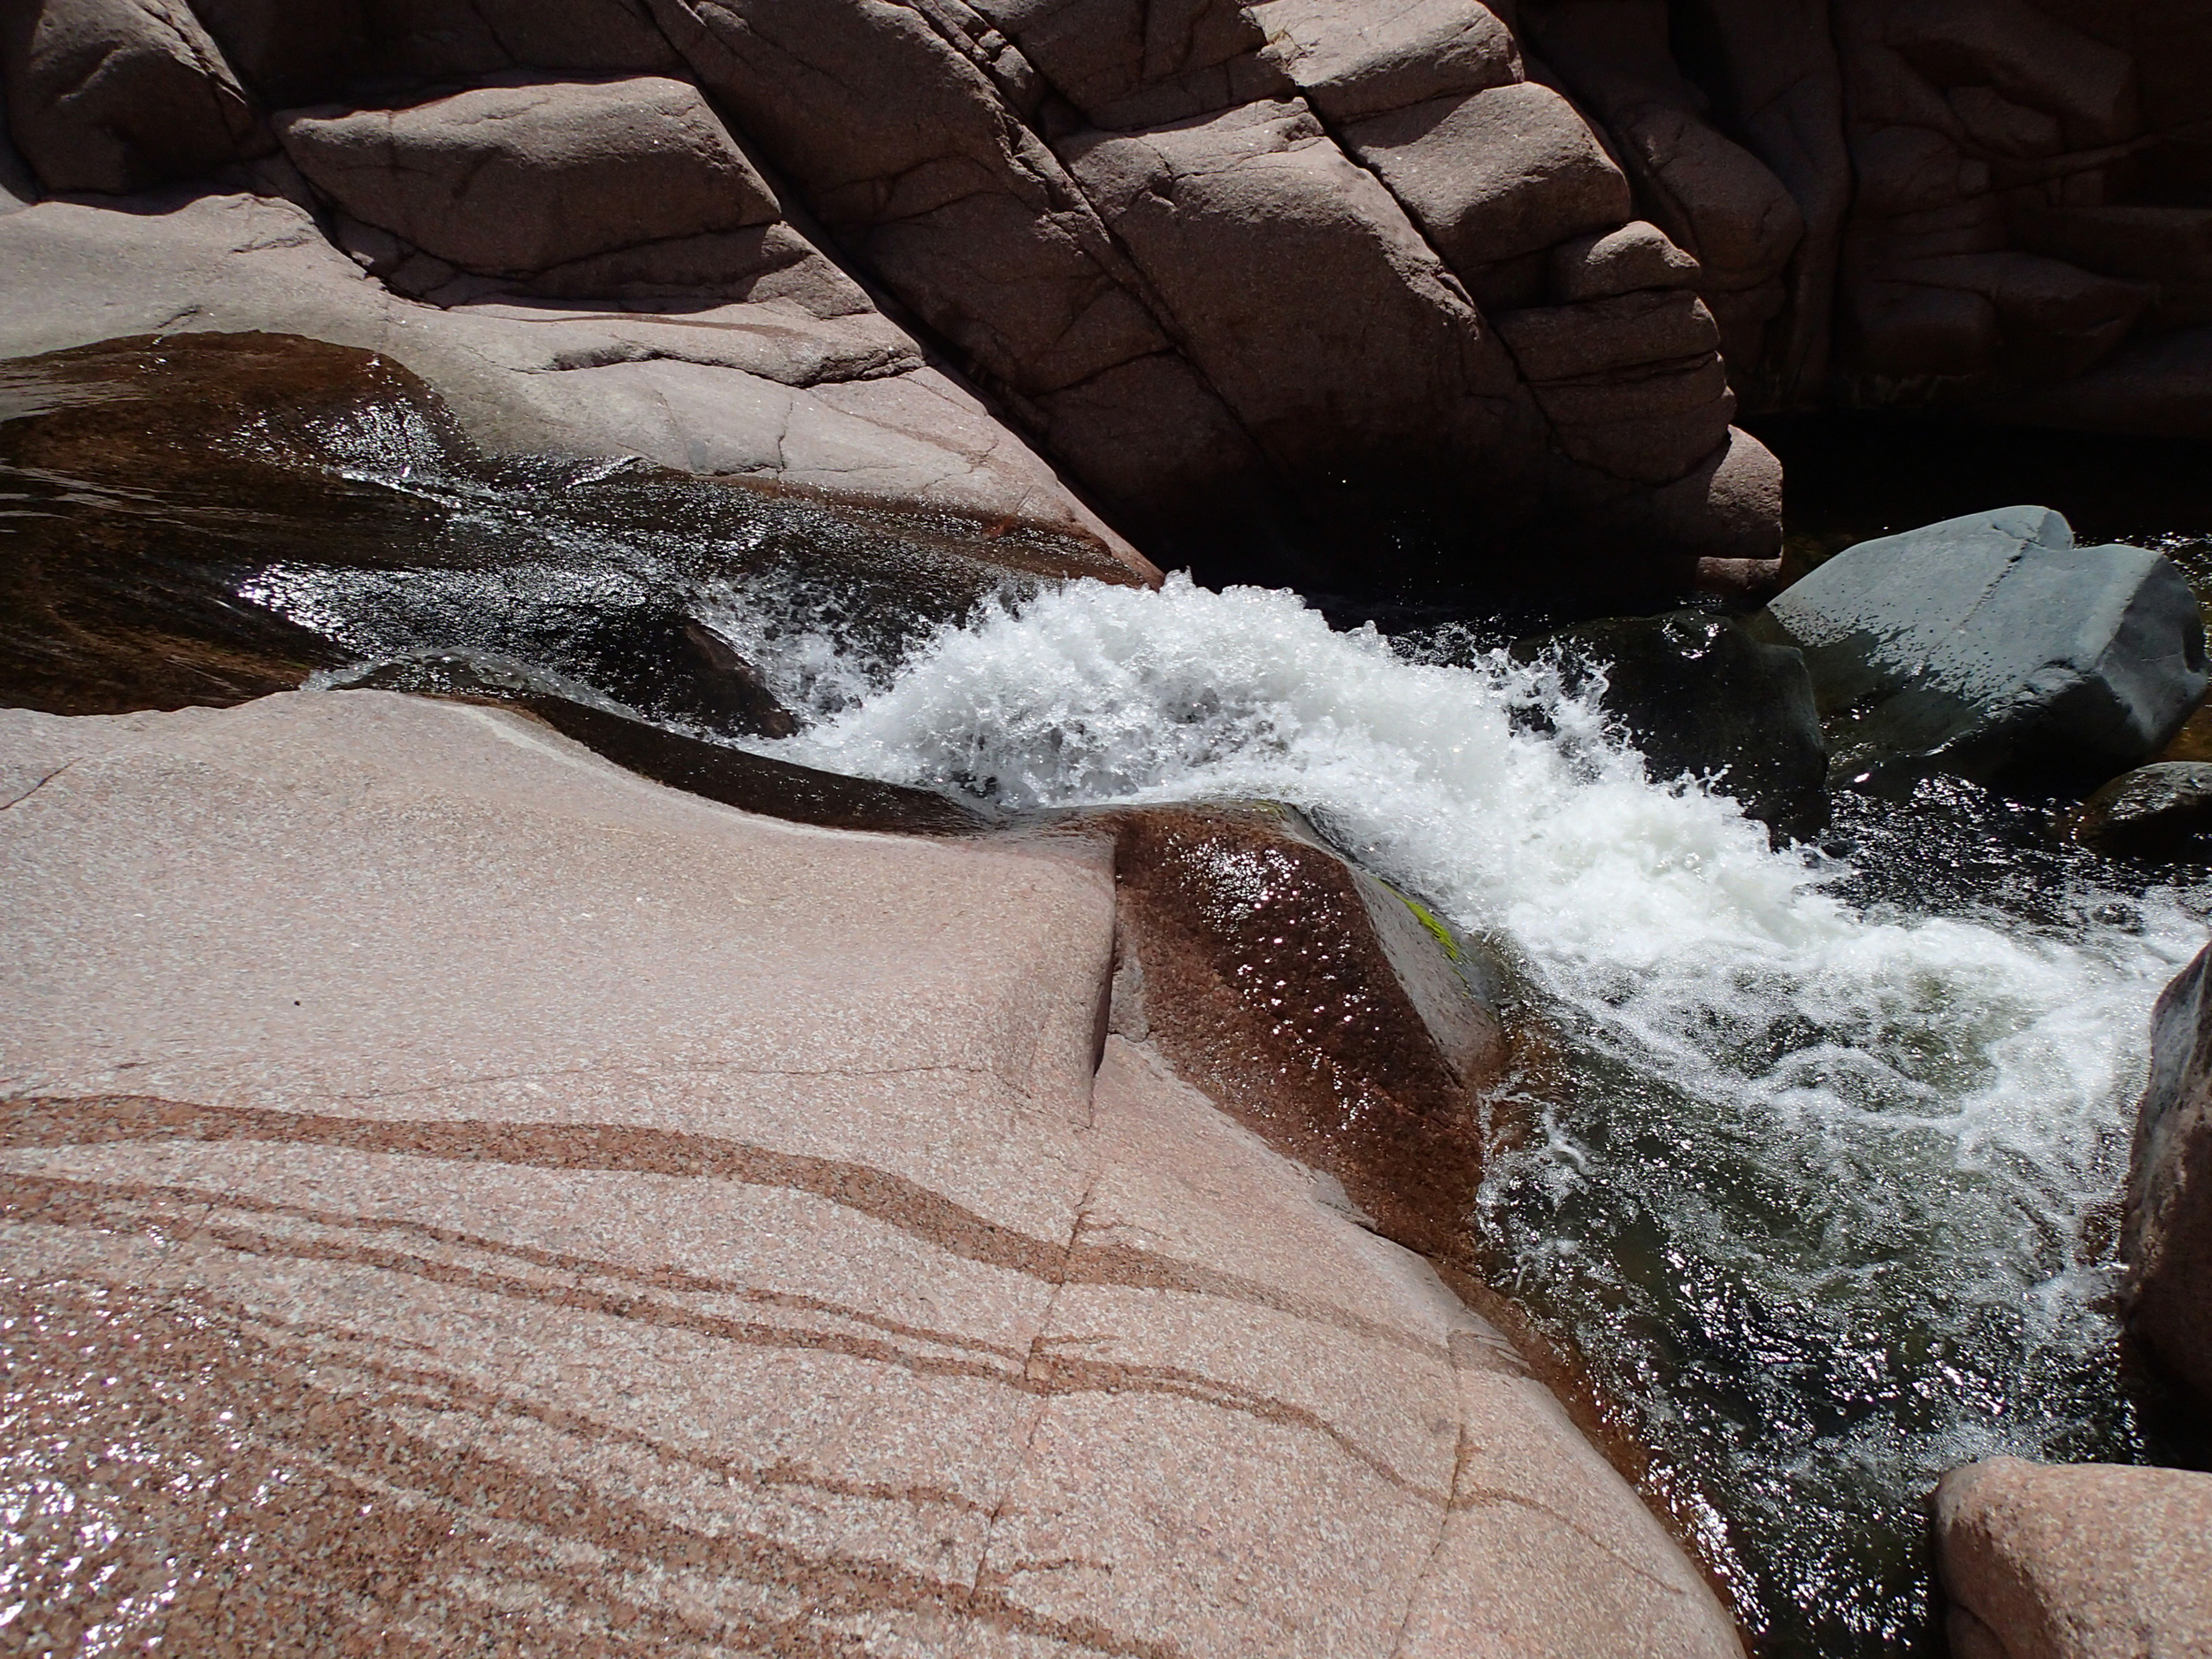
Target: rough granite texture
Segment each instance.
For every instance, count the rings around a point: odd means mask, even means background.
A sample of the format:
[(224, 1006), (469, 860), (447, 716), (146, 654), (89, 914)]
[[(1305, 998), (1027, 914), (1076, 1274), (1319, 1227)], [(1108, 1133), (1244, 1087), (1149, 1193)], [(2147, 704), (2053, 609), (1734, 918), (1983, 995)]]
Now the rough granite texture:
[[(1327, 1185), (1256, 1140), (1103, 1023), (1115, 922), (1109, 855), (1098, 841), (930, 842), (787, 826), (646, 784), (513, 714), (375, 693), (290, 694), (228, 710), (83, 719), (0, 714), (0, 1089), (12, 1394), (45, 1478), (75, 1503), (25, 1517), (23, 1652), (68, 1651), (90, 1624), (183, 1652), (447, 1653), (497, 1639), (547, 1654), (855, 1649), (887, 1654), (1724, 1655), (1740, 1651), (1722, 1609), (1676, 1545), (1502, 1340), (1412, 1256), (1358, 1226)], [(89, 1517), (114, 1531), (101, 1577), (74, 1540)], [(84, 1456), (87, 1421), (133, 1459)]]
[(674, 312), (611, 303), (532, 304), (511, 297), (447, 310), (400, 299), (326, 242), (307, 214), (289, 203), (242, 195), (204, 196), (138, 213), (52, 200), (0, 219), (0, 357), (23, 357), (111, 338), (188, 330), (285, 333), (389, 354), (442, 395), (474, 441), (491, 452), (637, 456), (683, 471), (775, 482), (849, 499), (1030, 523), (1100, 543), (1144, 572), (1151, 567), (1072, 494), (1041, 460), (818, 255), (798, 289)]
[(1936, 1492), (1936, 1540), (1954, 1659), (2184, 1659), (2212, 1651), (2212, 1475), (2174, 1470), (2095, 1464), (2044, 1465), (2004, 1456), (1964, 1466), (1947, 1473)]

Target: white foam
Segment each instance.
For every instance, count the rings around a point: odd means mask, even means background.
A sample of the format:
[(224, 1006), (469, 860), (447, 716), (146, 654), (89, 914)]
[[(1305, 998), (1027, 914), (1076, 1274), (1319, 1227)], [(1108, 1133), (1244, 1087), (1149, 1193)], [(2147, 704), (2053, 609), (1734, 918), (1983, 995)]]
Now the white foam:
[[(984, 790), (1013, 805), (1264, 796), (1295, 803), (1380, 872), (1512, 948), (1582, 1050), (1615, 1064), (1622, 1095), (1580, 1117), (1552, 1115), (1532, 1147), (1499, 1159), (1490, 1194), (1505, 1218), (1493, 1234), (1526, 1276), (1601, 1299), (1620, 1279), (1569, 1225), (1575, 1194), (1603, 1186), (1619, 1237), (1645, 1212), (1688, 1284), (1703, 1273), (1748, 1308), (1786, 1309), (1815, 1357), (1831, 1347), (1928, 1396), (1925, 1426), (1902, 1432), (1917, 1404), (1772, 1451), (1815, 1465), (1916, 1528), (1915, 1482), (1944, 1459), (2001, 1446), (2030, 1451), (2070, 1428), (2028, 1395), (2054, 1345), (2078, 1363), (2112, 1334), (2094, 1300), (2108, 1281), (2078, 1224), (2117, 1188), (2155, 993), (2205, 941), (2203, 923), (2170, 898), (2132, 901), (2139, 926), (2084, 926), (2067, 935), (1998, 918), (1860, 914), (1832, 894), (1839, 865), (1769, 846), (1764, 828), (1691, 781), (1654, 782), (1588, 700), (1563, 695), (1554, 671), (1492, 655), (1466, 668), (1409, 661), (1373, 632), (1335, 633), (1290, 594), (1244, 588), (1212, 594), (1177, 579), (1162, 592), (1072, 586), (937, 634), (870, 692), (780, 749), (811, 764), (892, 780)], [(1683, 1162), (1628, 1170), (1591, 1148), (1604, 1112), (1645, 1117), (1631, 1127)], [(1772, 1465), (1721, 1472), (1740, 1509), (1772, 1488), (1773, 1527), (1795, 1524)], [(1655, 1421), (1681, 1409), (1657, 1383), (1644, 1403)], [(1688, 1519), (1705, 1531), (1723, 1524), (1687, 1499)]]

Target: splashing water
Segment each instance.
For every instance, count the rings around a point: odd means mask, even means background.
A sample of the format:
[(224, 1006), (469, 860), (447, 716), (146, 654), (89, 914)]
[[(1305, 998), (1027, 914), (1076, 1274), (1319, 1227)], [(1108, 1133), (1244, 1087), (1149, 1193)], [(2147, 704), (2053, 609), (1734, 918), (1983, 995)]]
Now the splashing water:
[[(1547, 1104), (1532, 1141), (1494, 1158), (1479, 1220), (1498, 1281), (1575, 1344), (1657, 1459), (1652, 1485), (1696, 1536), (1770, 1652), (1889, 1652), (1926, 1624), (1922, 1503), (1941, 1469), (1985, 1452), (2134, 1459), (2141, 1447), (2110, 1351), (2108, 1230), (2155, 993), (2205, 940), (2198, 893), (2101, 891), (2076, 869), (2028, 866), (2031, 914), (1986, 902), (1852, 903), (1848, 888), (1871, 862), (1944, 861), (1936, 820), (1870, 810), (1855, 863), (1769, 848), (1765, 829), (1690, 780), (1655, 784), (1587, 698), (1565, 695), (1554, 670), (1486, 654), (1429, 661), (1370, 630), (1340, 634), (1286, 592), (1209, 592), (1177, 579), (1159, 594), (1079, 583), (939, 631), (901, 661), (873, 664), (871, 694), (806, 664), (786, 683), (830, 685), (811, 726), (777, 752), (841, 772), (985, 794), (1013, 806), (1260, 796), (1294, 802), (1363, 860), (1499, 943), (1520, 963), (1574, 1057), (1575, 1098)], [(773, 639), (738, 641), (772, 664)]]

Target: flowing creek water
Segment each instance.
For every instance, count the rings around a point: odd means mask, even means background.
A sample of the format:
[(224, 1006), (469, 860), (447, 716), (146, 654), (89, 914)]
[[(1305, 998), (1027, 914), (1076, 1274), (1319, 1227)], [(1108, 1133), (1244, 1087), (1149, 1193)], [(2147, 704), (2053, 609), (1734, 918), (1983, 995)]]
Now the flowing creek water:
[[(7, 700), (77, 710), (231, 700), (283, 684), (440, 683), (459, 664), (783, 760), (1017, 808), (1259, 796), (1298, 804), (1326, 836), (1500, 950), (1561, 1034), (1572, 1085), (1530, 1095), (1526, 1133), (1492, 1157), (1475, 1222), (1491, 1280), (1581, 1360), (1623, 1433), (1650, 1450), (1646, 1484), (1712, 1565), (1765, 1653), (1838, 1656), (1915, 1649), (1929, 1631), (1924, 1496), (1941, 1469), (1979, 1454), (2182, 1462), (2203, 1456), (2129, 1371), (2108, 1308), (2118, 1192), (2155, 994), (2206, 940), (2212, 889), (2201, 874), (2101, 862), (2048, 834), (2044, 806), (1935, 782), (1902, 807), (1844, 797), (1820, 846), (1783, 847), (1695, 780), (1659, 779), (1552, 664), (1509, 660), (1490, 621), (1426, 611), (1346, 628), (1287, 590), (1056, 585), (1080, 560), (953, 523), (918, 526), (618, 466), (474, 464), (405, 386), (373, 378), (288, 423), (241, 419), (192, 468), (119, 479), (112, 453), (60, 442), (51, 420), (132, 396), (111, 362), (0, 386), (0, 523), (15, 619), (0, 631)], [(735, 697), (718, 666), (732, 650), (750, 665)], [(763, 726), (764, 691), (796, 718)]]

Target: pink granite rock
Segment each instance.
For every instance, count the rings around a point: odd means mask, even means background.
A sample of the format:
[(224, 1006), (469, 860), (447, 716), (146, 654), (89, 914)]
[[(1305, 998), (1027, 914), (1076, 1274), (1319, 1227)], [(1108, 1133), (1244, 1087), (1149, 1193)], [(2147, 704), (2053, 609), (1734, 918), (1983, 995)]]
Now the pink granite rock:
[(1, 713), (0, 1207), (12, 1397), (41, 1480), (68, 1500), (17, 1525), (26, 1651), (69, 1651), (88, 1627), (185, 1652), (442, 1653), (503, 1640), (544, 1654), (849, 1646), (874, 1652), (1624, 1655), (1735, 1655), (1736, 1636), (1690, 1563), (1507, 1346), (1410, 1254), (1359, 1225), (1335, 1189), (1233, 1123), (1105, 1021), (1116, 898), (1103, 845), (1087, 838), (932, 842), (790, 827), (657, 787), (507, 712), (357, 692), (282, 696), (220, 712), (76, 719)]
[(2046, 1465), (2001, 1457), (1954, 1470), (1943, 1478), (1936, 1497), (1936, 1540), (1953, 1653), (1960, 1659), (2155, 1659), (2212, 1652), (2212, 1474), (2097, 1464)]

